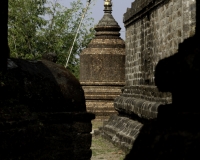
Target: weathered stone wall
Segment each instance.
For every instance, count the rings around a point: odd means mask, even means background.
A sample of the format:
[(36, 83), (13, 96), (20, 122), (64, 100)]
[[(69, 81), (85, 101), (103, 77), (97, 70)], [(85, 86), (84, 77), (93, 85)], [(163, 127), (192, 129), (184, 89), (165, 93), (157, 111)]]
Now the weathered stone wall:
[(143, 1), (137, 0), (132, 3), (132, 7), (124, 16), (124, 21), (126, 28), (126, 86), (145, 85), (154, 85), (154, 76), (155, 68), (159, 60), (174, 54), (178, 51), (179, 44), (189, 37), (194, 36), (195, 32), (196, 10), (196, 2), (193, 0), (161, 0), (153, 1), (149, 0)]
[(159, 92), (155, 86), (155, 82), (154, 78), (155, 72), (155, 68), (159, 60), (170, 56), (178, 52), (179, 46), (184, 40), (195, 35), (196, 19), (196, 1), (192, 0), (164, 0), (148, 1), (150, 0), (143, 1), (137, 0), (132, 3), (132, 7), (124, 15), (124, 21), (126, 28), (126, 57), (125, 68), (126, 84), (122, 96), (115, 100), (115, 108), (120, 112), (129, 111), (140, 116), (142, 115), (147, 118), (156, 118), (157, 107), (161, 104), (168, 104), (172, 102), (171, 95), (170, 93), (165, 93)]
[(123, 87), (124, 82), (121, 83), (121, 85), (120, 87), (120, 83), (115, 83), (117, 84), (110, 82), (111, 83), (105, 82), (99, 82), (83, 83), (82, 81), (82, 87), (84, 90), (86, 101), (87, 111), (89, 111), (95, 114), (97, 118), (104, 119), (108, 119), (109, 116), (117, 113), (114, 109), (114, 99), (118, 96), (121, 91), (122, 85)]
[(28, 159), (37, 160), (47, 159), (51, 160), (56, 159), (64, 160), (68, 159), (73, 160), (90, 160), (92, 152), (90, 148), (92, 136), (90, 133), (92, 129), (91, 120), (95, 118), (94, 114), (86, 112), (85, 100), (84, 93), (77, 79), (66, 69), (62, 66), (46, 60), (38, 61), (29, 61), (17, 59), (9, 60), (8, 70), (3, 73), (0, 71), (0, 151), (0, 159), (8, 160), (11, 159), (20, 159), (24, 160)]
[[(99, 84), (107, 82), (107, 83), (112, 82), (119, 82), (124, 83), (125, 79), (124, 78), (125, 69), (124, 64), (125, 60), (124, 51), (124, 43), (121, 42), (122, 41), (118, 39), (116, 40), (104, 39), (104, 41), (108, 41), (107, 43), (103, 42), (98, 42), (103, 40), (99, 40), (97, 43), (94, 38), (92, 42), (92, 43), (101, 45), (103, 46), (96, 46), (96, 48), (89, 48), (81, 54), (80, 67), (81, 65), (80, 71), (80, 75), (81, 83), (88, 82), (96, 82)], [(116, 47), (111, 45), (113, 44), (117, 44), (116, 45), (120, 44), (121, 43), (122, 47), (123, 48), (114, 48)], [(112, 48), (108, 48), (106, 45), (109, 42)], [(88, 47), (95, 47), (91, 44), (90, 43)]]
[(135, 0), (132, 4), (131, 8), (124, 14), (124, 21), (126, 28), (126, 85), (123, 89), (120, 97), (116, 98), (114, 103), (115, 109), (119, 112), (118, 116), (112, 116), (102, 129), (102, 135), (109, 140), (120, 146), (125, 150), (130, 152), (125, 159), (128, 160), (134, 159), (138, 160), (155, 159), (194, 159), (195, 156), (200, 158), (198, 153), (200, 147), (199, 143), (200, 139), (199, 133), (200, 133), (198, 121), (199, 121), (200, 110), (198, 94), (200, 89), (199, 76), (200, 72), (199, 39), (199, 20), (200, 2), (195, 0)]

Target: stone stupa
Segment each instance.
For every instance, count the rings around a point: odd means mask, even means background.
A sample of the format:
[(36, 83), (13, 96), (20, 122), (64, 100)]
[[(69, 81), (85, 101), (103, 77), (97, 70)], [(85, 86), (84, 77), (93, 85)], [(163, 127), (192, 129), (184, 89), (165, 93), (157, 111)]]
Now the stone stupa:
[(95, 113), (97, 118), (100, 117), (108, 118), (110, 115), (115, 113), (114, 107), (113, 103), (115, 98), (120, 95), (121, 89), (125, 84), (125, 42), (120, 38), (120, 34), (119, 32), (121, 29), (117, 22), (115, 20), (112, 15), (112, 4), (111, 0), (105, 0), (104, 5), (104, 15), (95, 28), (96, 34), (94, 39), (89, 44), (86, 49), (84, 49), (80, 55), (80, 82), (84, 90), (85, 94), (87, 111)]

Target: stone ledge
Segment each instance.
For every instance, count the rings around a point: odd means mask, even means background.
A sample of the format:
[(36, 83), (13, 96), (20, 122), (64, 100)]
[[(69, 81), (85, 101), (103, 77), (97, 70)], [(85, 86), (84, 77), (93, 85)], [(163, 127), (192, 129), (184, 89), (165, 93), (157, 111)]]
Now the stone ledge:
[(141, 99), (137, 99), (132, 97), (124, 97), (120, 96), (115, 99), (114, 104), (115, 109), (120, 113), (125, 113), (130, 115), (135, 114), (140, 117), (142, 118), (149, 119), (153, 119), (157, 118), (158, 108), (158, 107), (163, 104), (159, 102), (152, 102)]
[(170, 1), (168, 0), (135, 0), (132, 4), (131, 8), (127, 9), (127, 11), (124, 15), (124, 19), (123, 21), (126, 27), (128, 25), (145, 14), (154, 8), (162, 3), (167, 2), (165, 1)]
[(142, 85), (136, 85), (134, 86), (126, 86), (122, 89), (123, 93), (122, 97), (133, 97), (137, 99), (143, 99), (147, 101), (156, 102), (160, 102), (166, 104), (171, 104), (172, 102), (171, 93), (167, 92), (168, 93), (163, 93), (158, 90), (156, 86)]
[[(125, 53), (124, 48), (88, 48), (82, 51), (84, 52), (81, 53), (82, 57), (84, 55), (91, 56), (96, 55), (94, 56), (99, 55), (97, 56), (102, 55), (117, 55), (117, 56), (121, 55), (125, 55)], [(95, 37), (96, 41), (98, 38), (96, 39)]]
[(123, 93), (130, 94), (134, 93), (136, 94), (140, 94), (157, 97), (164, 98), (171, 98), (171, 94), (170, 92), (166, 92), (164, 93), (159, 91), (157, 87), (158, 86), (142, 85), (135, 85), (133, 86), (125, 86), (123, 89)]
[(109, 100), (113, 100), (120, 94), (116, 95), (118, 94), (112, 95), (114, 94), (111, 95), (107, 94), (103, 95), (105, 94), (100, 95), (96, 95), (92, 94), (94, 95), (85, 95), (85, 98), (88, 100), (102, 100), (100, 99)]
[(131, 149), (134, 142), (138, 135), (141, 128), (142, 128), (143, 124), (137, 121), (132, 120), (126, 117), (121, 117), (117, 115), (113, 115), (113, 117), (112, 115), (106, 124), (105, 124), (101, 130), (101, 132), (102, 136), (114, 144), (120, 147), (125, 151), (129, 151)]
[(125, 44), (90, 44), (89, 43), (88, 48), (125, 48)]
[(125, 82), (113, 82), (115, 81), (111, 82), (97, 82), (87, 81), (89, 82), (85, 81), (86, 82), (82, 81), (80, 82), (83, 87), (86, 86), (124, 86), (125, 84)]

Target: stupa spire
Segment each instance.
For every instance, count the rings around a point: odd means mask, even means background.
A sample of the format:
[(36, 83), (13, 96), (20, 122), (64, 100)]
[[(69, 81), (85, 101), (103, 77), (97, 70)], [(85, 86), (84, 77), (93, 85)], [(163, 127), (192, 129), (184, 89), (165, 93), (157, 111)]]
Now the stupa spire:
[(104, 12), (107, 13), (112, 13), (112, 0), (104, 0)]
[(120, 27), (112, 15), (112, 0), (104, 0), (104, 14), (102, 18), (99, 22), (95, 27), (96, 35), (95, 33), (95, 38), (93, 38), (88, 46), (81, 52), (80, 57), (80, 82), (85, 92), (87, 111), (95, 113), (97, 117), (98, 116), (104, 119), (115, 113), (113, 103), (115, 98), (120, 95), (121, 89), (125, 84), (125, 45), (124, 41), (120, 37)]
[[(108, 37), (113, 37), (121, 39), (120, 37), (120, 33), (119, 32), (121, 29), (117, 22), (115, 20), (113, 16), (112, 15), (112, 0), (104, 0), (104, 14), (102, 18), (99, 22), (95, 27), (96, 34), (95, 35), (97, 39), (101, 37), (102, 39), (102, 37), (106, 38), (104, 37), (110, 38)], [(87, 46), (90, 47), (90, 44), (93, 44), (91, 43)]]

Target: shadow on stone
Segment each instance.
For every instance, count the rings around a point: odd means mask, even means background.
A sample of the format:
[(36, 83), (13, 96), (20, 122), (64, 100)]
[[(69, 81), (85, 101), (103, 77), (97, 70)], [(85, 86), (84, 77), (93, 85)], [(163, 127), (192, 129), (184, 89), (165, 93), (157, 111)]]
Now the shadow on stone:
[(135, 159), (140, 160), (152, 159), (157, 160), (181, 159), (182, 160), (200, 159), (199, 151), (200, 147), (200, 127), (199, 123), (200, 119), (199, 93), (200, 89), (200, 58), (199, 35), (199, 2), (196, 1), (197, 10), (196, 13), (196, 18), (197, 23), (195, 36), (192, 37), (185, 40), (183, 43), (179, 44), (179, 49), (177, 53), (167, 58), (160, 60), (156, 67), (155, 74), (155, 84), (161, 92), (172, 92), (172, 104), (160, 105), (158, 108), (157, 120), (151, 120), (144, 124), (139, 133), (136, 139), (130, 152), (126, 157), (125, 160)]
[(200, 137), (200, 128), (199, 124), (200, 118), (200, 107), (198, 101), (199, 92), (200, 88), (200, 77), (199, 79), (200, 71), (200, 51), (198, 43), (198, 38), (199, 37), (195, 36), (184, 41), (179, 47), (179, 52), (176, 54), (160, 61), (159, 62), (156, 68), (155, 77), (155, 83), (159, 90), (163, 92), (172, 92), (172, 104), (164, 105), (159, 106), (158, 113), (156, 121), (152, 120), (147, 123), (145, 123), (141, 129), (139, 134), (136, 139), (130, 152), (126, 157), (125, 160), (133, 159), (133, 157), (138, 160), (153, 159), (165, 160), (172, 159), (199, 159)]
[(0, 2), (1, 9), (0, 14), (2, 22), (0, 26), (1, 39), (0, 68), (0, 151), (0, 159), (3, 160), (19, 159), (24, 160), (67, 160), (89, 160), (91, 157), (91, 133), (92, 127), (91, 120), (95, 118), (94, 114), (86, 112), (85, 99), (83, 90), (78, 80), (66, 69), (62, 66), (54, 63), (56, 59), (55, 55), (53, 54), (44, 55), (44, 58), (50, 60), (34, 61), (28, 61), (20, 59), (9, 59), (9, 50), (7, 36), (8, 26), (7, 28), (8, 16), (8, 1), (4, 0)]
[(92, 136), (90, 135), (92, 125), (91, 120), (95, 118), (93, 114), (86, 112), (84, 93), (77, 79), (67, 70), (62, 66), (45, 60), (39, 61), (29, 61), (17, 59), (13, 59), (10, 61), (14, 64), (15, 68), (10, 68), (5, 72), (0, 74), (0, 145), (0, 158), (5, 160), (10, 159), (50, 159), (90, 159), (91, 155), (91, 151), (90, 149)]

